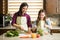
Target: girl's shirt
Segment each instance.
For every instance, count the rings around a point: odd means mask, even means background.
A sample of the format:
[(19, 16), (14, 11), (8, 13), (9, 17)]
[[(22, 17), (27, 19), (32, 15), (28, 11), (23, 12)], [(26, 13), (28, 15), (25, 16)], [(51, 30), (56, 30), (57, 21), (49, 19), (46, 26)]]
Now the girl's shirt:
[(37, 27), (38, 31), (39, 29), (43, 29), (44, 31), (45, 26), (44, 28), (45, 22), (46, 21), (40, 20)]
[(51, 20), (50, 19), (46, 19), (46, 22), (42, 20), (39, 21), (38, 26), (37, 28), (36, 23), (36, 22), (35, 20), (32, 26), (33, 26), (36, 25), (34, 26), (38, 29), (37, 30), (41, 29), (45, 30), (47, 28), (43, 25), (47, 24), (49, 27), (50, 29), (51, 27)]

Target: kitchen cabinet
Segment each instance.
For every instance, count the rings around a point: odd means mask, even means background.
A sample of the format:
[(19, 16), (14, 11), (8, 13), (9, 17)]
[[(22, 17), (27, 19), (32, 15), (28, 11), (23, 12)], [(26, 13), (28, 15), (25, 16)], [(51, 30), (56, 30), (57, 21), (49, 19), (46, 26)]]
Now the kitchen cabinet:
[(58, 12), (60, 15), (60, 0), (58, 0)]
[(60, 0), (45, 0), (45, 7), (47, 14), (60, 14)]

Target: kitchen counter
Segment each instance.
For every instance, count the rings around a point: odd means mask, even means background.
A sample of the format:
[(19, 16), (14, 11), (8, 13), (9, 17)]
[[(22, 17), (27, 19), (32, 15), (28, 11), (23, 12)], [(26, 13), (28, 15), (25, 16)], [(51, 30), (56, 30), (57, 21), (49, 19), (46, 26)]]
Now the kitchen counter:
[(54, 28), (53, 26), (50, 30), (50, 34), (55, 33), (60, 33), (60, 27), (56, 26)]
[(60, 26), (54, 26), (50, 29), (60, 29)]
[[(1, 29), (17, 29), (11, 25), (9, 26), (8, 26), (0, 28)], [(60, 26), (53, 26), (52, 29), (60, 29)]]
[(11, 26), (7, 26), (5, 27), (1, 27), (0, 30), (0, 35), (4, 33), (9, 30), (15, 30), (17, 28), (12, 26)]
[(16, 29), (16, 27), (11, 26), (8, 26), (0, 28), (1, 29)]
[[(7, 27), (0, 28), (0, 34), (2, 34), (9, 30), (15, 30), (17, 28), (15, 27), (14, 27), (10, 25), (11, 26), (5, 26)], [(51, 30), (50, 28), (50, 32), (51, 34), (54, 33), (58, 33), (59, 32), (60, 34), (60, 27), (58, 26), (53, 26)], [(1, 32), (2, 31), (4, 32)]]
[(39, 38), (25, 38), (13, 37), (5, 37), (3, 33), (3, 35), (0, 35), (0, 40), (60, 40), (60, 33), (53, 33), (53, 35), (49, 35), (51, 34), (42, 36)]

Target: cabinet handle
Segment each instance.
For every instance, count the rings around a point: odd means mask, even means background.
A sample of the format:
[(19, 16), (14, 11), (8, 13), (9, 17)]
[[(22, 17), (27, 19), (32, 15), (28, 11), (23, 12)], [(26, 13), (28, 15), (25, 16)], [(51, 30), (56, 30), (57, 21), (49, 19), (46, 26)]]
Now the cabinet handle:
[(58, 13), (58, 8), (56, 8), (56, 13)]

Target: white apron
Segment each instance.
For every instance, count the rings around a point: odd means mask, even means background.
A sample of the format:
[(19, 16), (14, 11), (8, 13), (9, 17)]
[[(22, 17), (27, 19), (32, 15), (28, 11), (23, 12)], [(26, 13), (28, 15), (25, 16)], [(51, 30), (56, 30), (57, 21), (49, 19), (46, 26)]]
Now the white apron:
[(37, 30), (42, 29), (44, 33), (45, 32), (48, 32), (47, 28), (45, 26), (45, 21), (42, 20), (40, 21), (39, 22)]
[(25, 31), (28, 31), (27, 20), (28, 19), (24, 16), (19, 17), (21, 16), (17, 17), (16, 23), (22, 27)]

